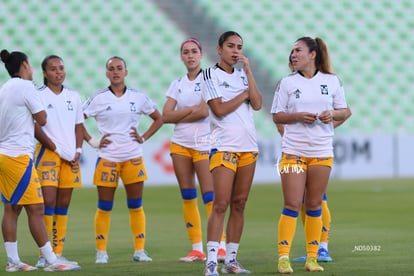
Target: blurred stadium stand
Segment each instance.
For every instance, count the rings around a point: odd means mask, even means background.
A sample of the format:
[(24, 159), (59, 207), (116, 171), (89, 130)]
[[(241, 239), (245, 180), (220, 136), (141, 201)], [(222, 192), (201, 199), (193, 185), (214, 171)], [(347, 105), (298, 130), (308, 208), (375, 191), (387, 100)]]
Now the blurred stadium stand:
[[(62, 1), (56, 0), (41, 1), (33, 0), (19, 1), (5, 0), (0, 3), (1, 16), (0, 21), (1, 49), (26, 51), (35, 70), (35, 81), (39, 86), (42, 82), (41, 61), (46, 55), (56, 54), (64, 58), (67, 74), (66, 84), (80, 92), (84, 100), (95, 91), (108, 85), (105, 75), (105, 61), (115, 54), (126, 59), (129, 72), (127, 84), (147, 93), (162, 109), (165, 99), (165, 92), (172, 80), (184, 74), (185, 70), (179, 56), (179, 46), (182, 40), (189, 36), (197, 36), (202, 42), (205, 50), (204, 67), (214, 64), (218, 59), (216, 52), (217, 39), (223, 31), (234, 30), (240, 33), (244, 40), (244, 50), (254, 68), (254, 74), (265, 98), (265, 107), (255, 115), (259, 134), (268, 137), (276, 134), (269, 112), (276, 82), (288, 73), (287, 60), (293, 42), (300, 36), (318, 36), (324, 39), (329, 48), (334, 69), (343, 81), (348, 101), (353, 111), (352, 118), (337, 131), (341, 133), (414, 133), (414, 75), (412, 71), (414, 60), (412, 53), (414, 46), (414, 2), (410, 0), (361, 0), (357, 1), (341, 0), (334, 1), (326, 0), (257, 0), (221, 1), (199, 0), (129, 0), (125, 1), (75, 0)], [(156, 136), (160, 138), (170, 134), (171, 126), (164, 126)], [(4, 83), (9, 77), (3, 68), (0, 72), (0, 84)]]

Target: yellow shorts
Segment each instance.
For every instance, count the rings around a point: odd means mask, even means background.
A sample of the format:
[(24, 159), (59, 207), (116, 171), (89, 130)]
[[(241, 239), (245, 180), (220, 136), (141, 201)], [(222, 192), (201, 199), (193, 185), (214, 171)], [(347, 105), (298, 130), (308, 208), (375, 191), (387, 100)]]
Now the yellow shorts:
[(39, 179), (32, 161), (28, 155), (21, 155), (17, 157), (11, 157), (0, 154), (0, 190), (2, 194), (2, 200), (13, 205), (26, 205), (43, 203), (43, 198)]
[(40, 178), (41, 186), (52, 186), (60, 188), (74, 188), (81, 187), (81, 174), (80, 165), (72, 166), (70, 162), (60, 158), (58, 154), (46, 148), (40, 144), (37, 144), (36, 147), (35, 162), (35, 166), (37, 170), (38, 175)]
[(109, 187), (117, 187), (119, 178), (121, 178), (125, 186), (126, 185), (144, 181), (148, 179), (143, 157), (139, 157), (123, 162), (115, 162), (107, 160), (102, 158), (98, 158), (97, 161), (94, 176), (94, 185), (98, 186)]
[(283, 153), (281, 159), (279, 163), (279, 174), (293, 173), (297, 173), (304, 172), (310, 166), (318, 165), (323, 166), (327, 166), (331, 168), (333, 163), (333, 157), (324, 157), (314, 158), (302, 157), (295, 155)]
[(170, 155), (175, 154), (184, 156), (192, 158), (192, 161), (195, 162), (203, 160), (208, 160), (209, 156), (209, 151), (200, 151), (185, 147), (178, 144), (172, 143), (171, 142), (170, 151)]
[(255, 162), (258, 158), (258, 152), (236, 152), (218, 151), (212, 150), (210, 156), (210, 171), (217, 167), (222, 166), (229, 168), (236, 172), (238, 167), (242, 167), (250, 164)]

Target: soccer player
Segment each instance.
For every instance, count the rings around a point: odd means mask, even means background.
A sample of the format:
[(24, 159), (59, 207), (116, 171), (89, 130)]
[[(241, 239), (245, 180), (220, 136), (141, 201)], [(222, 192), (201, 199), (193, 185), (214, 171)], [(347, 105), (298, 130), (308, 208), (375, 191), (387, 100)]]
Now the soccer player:
[(77, 264), (63, 263), (58, 260), (51, 246), (43, 219), (43, 199), (39, 179), (32, 160), (34, 144), (34, 121), (43, 127), (46, 123), (47, 114), (38, 92), (32, 82), (33, 71), (26, 54), (17, 51), (11, 52), (3, 49), (0, 54), (1, 59), (11, 77), (0, 89), (0, 189), (4, 206), (2, 222), (2, 233), (7, 256), (6, 272), (31, 271), (38, 269), (21, 261), (18, 253), (17, 234), (18, 218), (23, 208), (27, 213), (30, 232), (46, 261), (44, 271), (50, 271), (80, 270)]
[(303, 200), (305, 207), (305, 228), (307, 255), (305, 269), (312, 272), (323, 271), (323, 267), (318, 264), (317, 257), (322, 230), (321, 209), (322, 199), (327, 187), (333, 160), (333, 142), (334, 128), (333, 121), (340, 121), (345, 119), (347, 106), (342, 84), (338, 77), (332, 73), (327, 47), (323, 40), (319, 38), (303, 37), (296, 40), (292, 50), (292, 63), (296, 72), (282, 79), (277, 86), (271, 110), (274, 122), (278, 124), (284, 124), (284, 133), (282, 137), (282, 157), (279, 165), (284, 203), (278, 226), (278, 272), (284, 274), (292, 273), (289, 257), (292, 242), (295, 234), (297, 219)]
[[(62, 256), (66, 235), (69, 207), (73, 189), (81, 186), (81, 176), (79, 160), (82, 151), (83, 131), (83, 115), (80, 97), (77, 92), (63, 85), (66, 74), (63, 60), (59, 56), (52, 55), (45, 57), (41, 65), (44, 78), (44, 85), (38, 89), (47, 113), (48, 121), (43, 127), (35, 123), (35, 137), (40, 142), (36, 145), (35, 160), (35, 166), (40, 179), (44, 201), (44, 220), (49, 238), (53, 232), (52, 240), (53, 250), (61, 262), (69, 262), (66, 258)], [(36, 267), (45, 267), (45, 257), (40, 255)]]
[[(128, 73), (125, 61), (121, 57), (113, 56), (106, 61), (106, 75), (110, 82), (109, 86), (94, 94), (84, 105), (84, 118), (94, 117), (99, 131), (103, 136), (99, 139), (93, 138), (85, 131), (85, 140), (96, 147), (100, 146), (94, 176), (94, 183), (97, 187), (98, 193), (98, 206), (95, 216), (96, 263), (103, 264), (108, 263), (109, 259), (107, 252), (108, 235), (110, 226), (110, 218), (113, 205), (115, 192), (120, 177), (125, 188), (130, 220), (130, 225), (134, 246), (133, 260), (140, 262), (151, 262), (152, 260), (144, 250), (146, 235), (146, 222), (142, 199), (144, 183), (147, 177), (143, 156), (143, 149), (142, 144), (152, 136), (162, 125), (162, 117), (155, 104), (142, 92), (126, 86), (125, 79)], [(138, 126), (141, 115), (148, 115), (153, 121), (147, 130), (141, 135), (137, 132)], [(95, 144), (90, 141), (99, 141)]]
[[(213, 176), (214, 192), (213, 208), (208, 221), (207, 238), (207, 257), (204, 275), (218, 275), (218, 261), (217, 254), (226, 212), (230, 206), (229, 216), (226, 227), (226, 256), (221, 271), (222, 273), (247, 274), (251, 272), (242, 267), (237, 260), (237, 256), (244, 223), (244, 211), (253, 180), (258, 154), (258, 147), (255, 127), (253, 117), (253, 110), (260, 110), (262, 103), (262, 97), (256, 83), (247, 58), (243, 53), (243, 40), (237, 32), (229, 31), (224, 33), (219, 37), (217, 51), (221, 60), (214, 66), (203, 71), (203, 80), (202, 84), (203, 98), (209, 106), (210, 110), (209, 114), (212, 137), (211, 136), (210, 170)], [(243, 68), (238, 69), (234, 66), (240, 62)]]
[[(206, 257), (203, 248), (202, 238), (201, 221), (198, 205), (195, 175), (197, 176), (208, 218), (211, 212), (214, 197), (212, 176), (209, 170), (210, 128), (208, 117), (208, 106), (201, 98), (201, 81), (202, 71), (201, 67), (202, 51), (201, 43), (195, 38), (188, 38), (182, 42), (180, 49), (181, 59), (187, 70), (186, 75), (172, 82), (166, 94), (167, 99), (163, 109), (163, 123), (175, 123), (170, 151), (175, 173), (179, 186), (183, 203), (184, 220), (189, 238), (193, 248), (186, 256), (179, 259), (184, 262), (205, 261)], [(218, 259), (224, 261), (225, 255), (225, 244), (224, 237), (222, 237), (218, 253)]]
[[(322, 209), (322, 232), (320, 241), (320, 245), (318, 251), (318, 259), (317, 257), (318, 262), (331, 262), (333, 261), (329, 253), (328, 246), (329, 240), (329, 236), (331, 224), (331, 214), (328, 205), (326, 193), (324, 193), (321, 207)], [(349, 107), (347, 107), (347, 111), (345, 119), (340, 121), (333, 121), (334, 129), (342, 124), (352, 115), (351, 111)], [(292, 61), (292, 51), (289, 56), (288, 66), (292, 73), (295, 71)], [(284, 124), (276, 124), (279, 134), (283, 137), (284, 129)], [(301, 217), (303, 225), (305, 222), (305, 211), (304, 204), (302, 204), (301, 213)], [(303, 256), (293, 259), (294, 262), (305, 262), (307, 255), (303, 255)]]

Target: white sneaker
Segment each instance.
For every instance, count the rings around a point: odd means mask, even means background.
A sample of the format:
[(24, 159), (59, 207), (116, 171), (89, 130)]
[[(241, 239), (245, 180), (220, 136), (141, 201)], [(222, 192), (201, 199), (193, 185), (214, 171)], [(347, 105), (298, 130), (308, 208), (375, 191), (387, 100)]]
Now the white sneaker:
[(64, 257), (65, 256), (59, 255), (57, 253), (56, 258), (57, 256), (57, 261), (60, 263), (70, 264), (74, 265), (78, 265), (78, 262), (74, 261), (70, 261)]
[(204, 276), (219, 276), (217, 269), (218, 265), (218, 264), (212, 261), (210, 261), (206, 266), (204, 272)]
[(49, 272), (68, 271), (75, 271), (80, 270), (80, 266), (78, 265), (71, 264), (65, 263), (61, 263), (58, 261), (54, 262), (56, 263), (50, 264), (45, 263), (44, 271)]
[(144, 250), (138, 250), (137, 252), (136, 250), (133, 256), (133, 260), (137, 262), (152, 262), (152, 258), (150, 258)]
[(44, 268), (46, 263), (46, 260), (44, 256), (39, 256), (38, 260), (35, 266), (39, 268)]
[(105, 264), (109, 262), (109, 258), (106, 251), (97, 251), (96, 255), (96, 259), (95, 263), (98, 264)]
[(20, 262), (16, 264), (14, 263), (7, 263), (7, 265), (5, 271), (7, 272), (11, 272), (28, 271), (33, 271), (37, 270), (37, 268), (33, 266), (31, 266), (22, 262)]
[(236, 261), (234, 261), (223, 265), (221, 271), (224, 274), (249, 274), (252, 273), (248, 270), (243, 268), (241, 264)]

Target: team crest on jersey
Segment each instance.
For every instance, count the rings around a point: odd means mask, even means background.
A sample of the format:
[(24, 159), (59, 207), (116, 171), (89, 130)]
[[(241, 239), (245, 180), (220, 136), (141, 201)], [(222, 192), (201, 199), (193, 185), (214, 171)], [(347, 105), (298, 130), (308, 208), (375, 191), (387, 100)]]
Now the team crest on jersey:
[(67, 109), (70, 111), (74, 110), (73, 109), (73, 108), (72, 104), (70, 100), (68, 100), (66, 101), (67, 105)]
[(321, 90), (321, 94), (324, 95), (328, 95), (328, 86), (326, 85), (320, 85)]
[(225, 81), (219, 86), (225, 86), (223, 87), (228, 88), (231, 86)]
[(195, 83), (194, 92), (198, 92), (201, 91), (200, 83)]
[(135, 102), (131, 102), (129, 103), (130, 105), (130, 111), (132, 112), (136, 112), (136, 109)]
[(244, 85), (244, 86), (248, 86), (248, 82), (246, 78), (243, 76), (241, 76), (242, 81)]
[(298, 88), (294, 93), (297, 100), (298, 99), (300, 98), (301, 92)]

